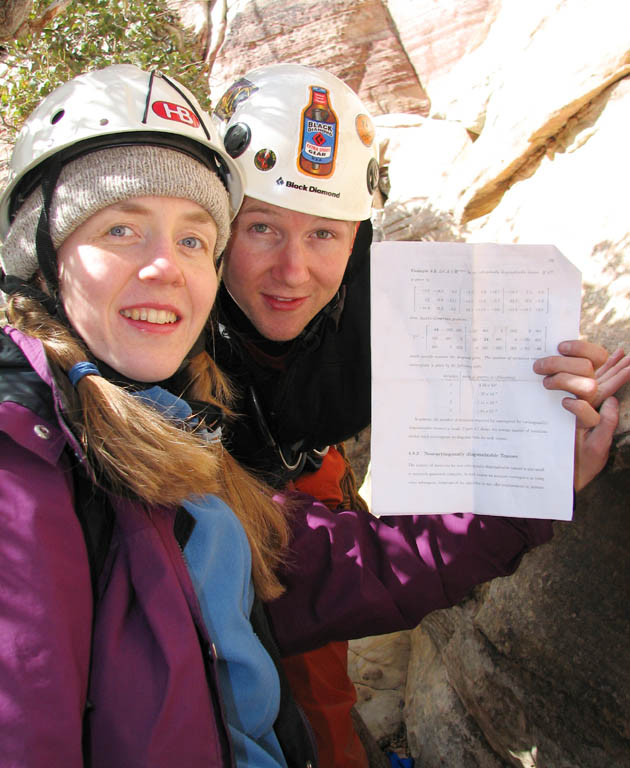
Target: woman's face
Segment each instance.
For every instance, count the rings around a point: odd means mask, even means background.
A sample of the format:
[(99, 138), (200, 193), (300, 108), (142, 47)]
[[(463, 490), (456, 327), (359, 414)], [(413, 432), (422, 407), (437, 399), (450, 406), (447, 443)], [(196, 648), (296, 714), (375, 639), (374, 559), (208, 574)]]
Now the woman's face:
[(209, 315), (217, 289), (217, 278), (213, 256), (217, 228), (210, 214), (194, 202), (178, 198), (145, 197), (129, 199), (100, 210), (75, 230), (58, 249), (60, 289), (64, 307), (69, 320), (95, 356), (128, 378), (150, 382), (167, 378), (175, 372), (198, 337)]

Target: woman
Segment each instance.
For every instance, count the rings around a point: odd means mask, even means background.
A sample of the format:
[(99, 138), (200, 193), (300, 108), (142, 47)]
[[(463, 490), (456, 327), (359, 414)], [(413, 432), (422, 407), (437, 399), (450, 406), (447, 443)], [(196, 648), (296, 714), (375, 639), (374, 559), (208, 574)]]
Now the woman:
[[(252, 764), (283, 765), (282, 753), (272, 730), (280, 699), (276, 670), (241, 613), (252, 609), (251, 571), (258, 595), (269, 600), (282, 590), (273, 569), (288, 538), (283, 515), (263, 487), (247, 476), (220, 446), (220, 424), (226, 385), (204, 349), (203, 331), (217, 288), (215, 261), (227, 241), (230, 219), (241, 199), (240, 177), (218, 149), (194, 98), (174, 82), (124, 64), (80, 77), (50, 95), (28, 120), (13, 156), (13, 175), (2, 201), (4, 291), (8, 294), (0, 340), (2, 375), (0, 526), (2, 530), (2, 594), (0, 740), (2, 765), (187, 765), (230, 765), (230, 741), (245, 753), (252, 732)], [(198, 546), (191, 528), (206, 515), (213, 523), (211, 571), (224, 590), (213, 606), (217, 636), (249, 657), (246, 665), (217, 660), (185, 562), (179, 548)], [(246, 720), (238, 708), (219, 707), (219, 687), (254, 690), (269, 703)], [(99, 608), (93, 611), (90, 565)], [(194, 418), (181, 393), (196, 403)]]
[(204, 329), (217, 287), (215, 261), (226, 243), (230, 218), (241, 202), (240, 180), (229, 159), (217, 149), (207, 120), (190, 94), (171, 80), (124, 65), (80, 76), (51, 94), (29, 118), (13, 153), (13, 175), (0, 201), (4, 306), (0, 338), (0, 764), (33, 768), (56, 766), (229, 766), (269, 768), (316, 765), (312, 749), (274, 663), (277, 652), (293, 654), (339, 640), (414, 626), (427, 612), (458, 602), (476, 583), (514, 571), (523, 553), (551, 537), (549, 521), (455, 516), (377, 520), (360, 510), (334, 514), (307, 496), (291, 499), (290, 534), (281, 507), (221, 449), (221, 421), (228, 388), (205, 350)]

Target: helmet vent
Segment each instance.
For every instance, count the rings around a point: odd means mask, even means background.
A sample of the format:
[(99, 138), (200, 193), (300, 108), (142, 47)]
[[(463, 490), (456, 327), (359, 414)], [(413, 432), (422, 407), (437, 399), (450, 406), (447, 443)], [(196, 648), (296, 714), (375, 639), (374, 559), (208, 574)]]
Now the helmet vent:
[(51, 117), (51, 124), (55, 124), (59, 122), (63, 117), (66, 111), (62, 109), (57, 112)]
[(369, 194), (372, 195), (375, 191), (378, 185), (379, 177), (379, 168), (378, 163), (373, 156), (368, 163), (367, 174), (367, 186)]
[(237, 158), (244, 153), (251, 141), (251, 130), (247, 124), (240, 122), (230, 127), (226, 133), (224, 139), (224, 145), (225, 149), (232, 158)]
[(109, 121), (107, 118), (103, 118), (99, 121), (99, 125), (104, 126), (108, 125)]

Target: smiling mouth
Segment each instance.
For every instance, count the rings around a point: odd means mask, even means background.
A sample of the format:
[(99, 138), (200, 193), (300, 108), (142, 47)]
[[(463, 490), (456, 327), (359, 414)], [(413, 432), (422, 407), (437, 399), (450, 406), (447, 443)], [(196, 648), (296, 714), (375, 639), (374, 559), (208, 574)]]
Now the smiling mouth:
[(266, 297), (270, 300), (276, 302), (289, 304), (293, 302), (301, 302), (305, 300), (306, 296), (297, 296), (293, 297), (279, 296), (271, 294), (266, 294)]
[(139, 320), (161, 325), (170, 324), (177, 322), (178, 318), (174, 312), (165, 310), (158, 310), (151, 308), (135, 308), (130, 310), (124, 309), (120, 310), (120, 314), (124, 317), (134, 320)]

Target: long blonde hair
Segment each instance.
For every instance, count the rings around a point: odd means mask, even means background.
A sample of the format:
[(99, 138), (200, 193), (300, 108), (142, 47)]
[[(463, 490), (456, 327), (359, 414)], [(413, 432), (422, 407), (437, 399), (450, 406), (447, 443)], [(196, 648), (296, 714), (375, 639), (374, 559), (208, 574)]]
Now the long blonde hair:
[[(73, 388), (66, 373), (76, 363), (90, 358), (87, 348), (66, 326), (51, 316), (39, 302), (31, 298), (14, 295), (0, 314), (0, 324), (7, 323), (42, 342), (53, 373), (67, 403), (64, 413), (67, 422), (82, 444), (94, 476), (112, 493), (135, 497), (148, 506), (178, 506), (183, 499), (210, 493), (222, 498), (232, 509), (245, 529), (252, 552), (252, 573), (257, 594), (269, 601), (283, 592), (274, 570), (282, 560), (282, 553), (288, 542), (288, 527), (283, 509), (272, 500), (270, 489), (243, 469), (218, 442), (208, 443), (201, 437), (177, 426), (119, 386), (100, 376), (86, 376)], [(211, 357), (204, 351), (193, 358), (187, 368), (190, 384), (186, 394), (191, 398), (225, 406), (229, 397), (229, 386)]]

